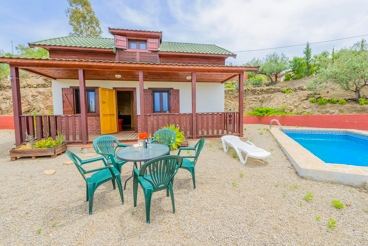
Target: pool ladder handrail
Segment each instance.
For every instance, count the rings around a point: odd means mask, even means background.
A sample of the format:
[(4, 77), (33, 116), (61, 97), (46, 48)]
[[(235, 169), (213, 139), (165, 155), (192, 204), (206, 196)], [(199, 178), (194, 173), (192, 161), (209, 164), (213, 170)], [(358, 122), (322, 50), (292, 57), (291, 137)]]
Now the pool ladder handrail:
[(272, 119), (270, 122), (270, 130), (272, 126), (273, 121), (274, 122), (276, 122), (280, 128), (281, 130), (282, 128), (282, 126), (280, 122), (276, 119)]

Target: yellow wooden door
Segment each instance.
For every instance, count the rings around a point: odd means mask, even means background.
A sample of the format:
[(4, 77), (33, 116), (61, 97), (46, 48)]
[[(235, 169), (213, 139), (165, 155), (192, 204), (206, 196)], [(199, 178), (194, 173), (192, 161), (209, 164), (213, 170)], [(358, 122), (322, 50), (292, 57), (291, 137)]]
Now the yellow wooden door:
[(99, 95), (100, 117), (100, 124), (101, 134), (105, 134), (116, 133), (118, 129), (117, 126), (117, 108), (116, 103), (117, 105), (116, 96), (116, 91), (112, 89), (100, 88), (99, 89)]

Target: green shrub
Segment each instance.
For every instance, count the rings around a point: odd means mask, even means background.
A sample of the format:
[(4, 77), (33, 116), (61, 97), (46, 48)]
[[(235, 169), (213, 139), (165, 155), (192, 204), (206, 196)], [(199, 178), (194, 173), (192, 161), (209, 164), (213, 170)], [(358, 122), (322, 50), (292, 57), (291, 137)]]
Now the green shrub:
[(338, 99), (330, 98), (329, 102), (332, 104), (336, 104), (338, 101), (336, 100)]
[(321, 97), (319, 98), (318, 99), (318, 105), (326, 105), (328, 103), (328, 99), (325, 99)]
[(232, 83), (225, 83), (225, 88), (235, 88), (235, 85)]
[(342, 105), (345, 105), (346, 104), (346, 100), (342, 99), (338, 99), (338, 103)]
[(360, 98), (359, 99), (359, 104), (361, 105), (368, 104), (368, 99)]
[(258, 108), (254, 108), (253, 111), (246, 114), (248, 116), (254, 116), (258, 117), (267, 116), (280, 116), (291, 115), (295, 115), (295, 113), (289, 112), (286, 111), (286, 107), (276, 108), (264, 107), (260, 107)]
[(317, 99), (316, 101), (316, 98), (310, 98), (309, 101), (311, 103), (316, 103)]
[(176, 134), (176, 142), (173, 144), (172, 145), (170, 149), (173, 150), (174, 150), (178, 149), (182, 141), (185, 140), (185, 137), (182, 131), (181, 132), (179, 126), (175, 127), (174, 123), (173, 125), (172, 123), (171, 125), (163, 127), (162, 129), (168, 129), (173, 130)]
[(42, 139), (36, 142), (34, 145), (35, 148), (49, 148), (56, 147), (62, 144), (59, 144), (59, 141), (55, 140), (54, 140), (50, 137), (46, 139)]
[(292, 89), (284, 89), (283, 88), (282, 93), (289, 94), (293, 92)]
[(250, 78), (251, 84), (254, 86), (260, 86), (262, 84), (263, 80), (262, 78)]
[(344, 208), (344, 204), (342, 203), (338, 200), (332, 200), (332, 203), (336, 209), (340, 209)]

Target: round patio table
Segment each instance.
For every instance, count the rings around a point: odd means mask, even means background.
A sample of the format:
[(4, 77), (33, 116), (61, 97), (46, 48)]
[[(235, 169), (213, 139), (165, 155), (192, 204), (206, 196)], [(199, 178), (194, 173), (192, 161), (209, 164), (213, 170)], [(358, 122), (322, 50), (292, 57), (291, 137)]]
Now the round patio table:
[[(126, 147), (117, 151), (116, 156), (118, 158), (125, 161), (130, 161), (134, 162), (133, 168), (133, 170), (135, 166), (137, 169), (137, 162), (145, 162), (160, 156), (167, 155), (170, 151), (169, 147), (165, 145), (161, 144), (150, 144), (150, 146), (146, 148), (140, 147), (136, 147), (132, 146)], [(133, 177), (133, 172), (132, 175), (125, 181), (124, 188), (125, 190), (127, 181)]]

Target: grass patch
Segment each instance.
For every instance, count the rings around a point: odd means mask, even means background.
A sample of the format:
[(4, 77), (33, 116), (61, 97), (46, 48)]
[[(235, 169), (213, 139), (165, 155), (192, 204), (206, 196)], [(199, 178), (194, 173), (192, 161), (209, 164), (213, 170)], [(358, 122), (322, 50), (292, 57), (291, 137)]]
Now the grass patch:
[(309, 192), (304, 196), (304, 200), (307, 202), (308, 202), (312, 201), (314, 196), (313, 197), (313, 192)]
[(336, 228), (336, 220), (335, 220), (332, 218), (331, 217), (327, 225), (329, 227), (327, 228), (334, 229)]
[(344, 208), (344, 204), (342, 203), (338, 200), (332, 200), (332, 202), (333, 206), (337, 209), (343, 209)]

